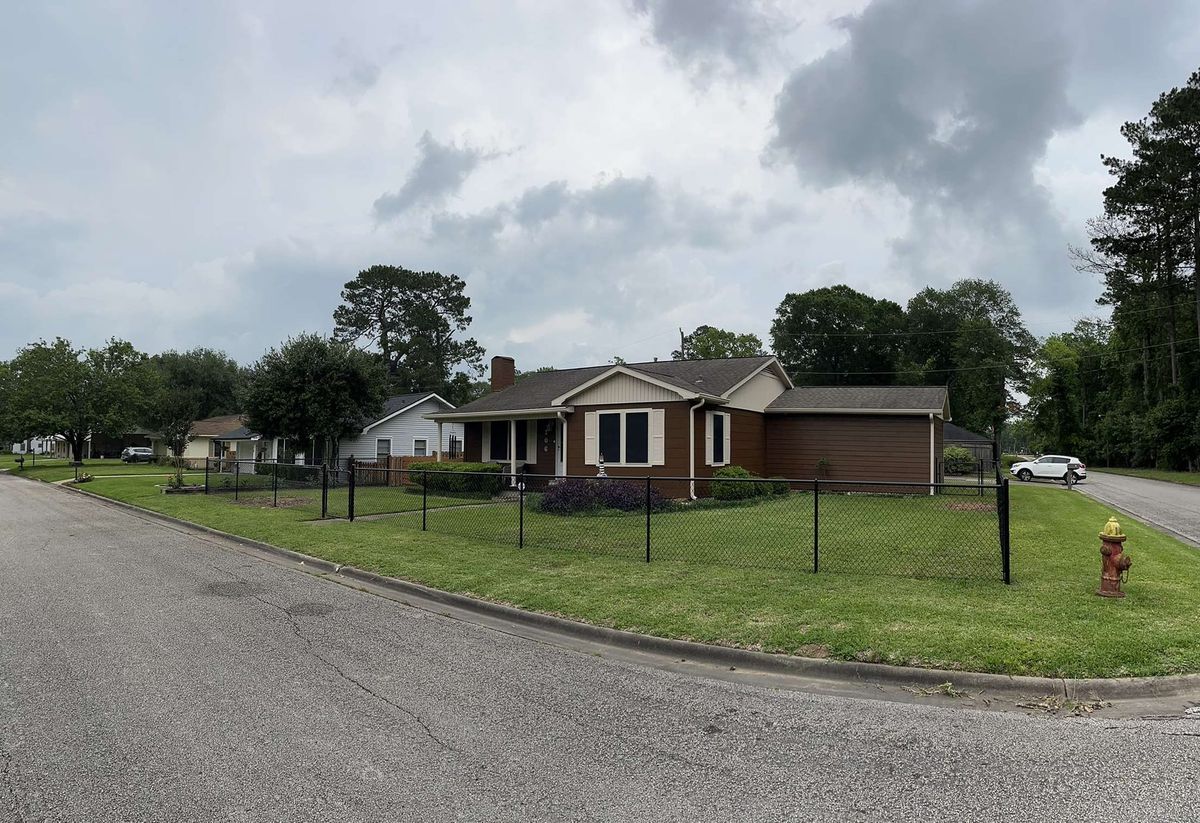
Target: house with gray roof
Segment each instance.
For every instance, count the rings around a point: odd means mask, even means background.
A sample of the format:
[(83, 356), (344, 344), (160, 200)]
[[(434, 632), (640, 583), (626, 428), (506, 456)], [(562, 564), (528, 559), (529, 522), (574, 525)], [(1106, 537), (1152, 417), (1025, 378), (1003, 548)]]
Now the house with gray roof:
[(427, 415), (439, 425), (462, 425), (465, 460), (502, 463), (508, 471), (550, 476), (596, 475), (602, 465), (607, 474), (617, 476), (706, 478), (718, 467), (737, 464), (760, 476), (927, 482), (939, 480), (943, 425), (951, 418), (946, 387), (904, 386), (796, 387), (775, 356), (614, 364), (532, 373), (518, 381), (512, 357), (492, 358), (490, 394), (472, 403)]

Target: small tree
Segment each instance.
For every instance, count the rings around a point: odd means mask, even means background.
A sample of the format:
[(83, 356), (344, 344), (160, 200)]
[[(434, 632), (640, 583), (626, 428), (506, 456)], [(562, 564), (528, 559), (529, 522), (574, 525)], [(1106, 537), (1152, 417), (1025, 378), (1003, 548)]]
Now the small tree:
[(199, 400), (195, 389), (184, 385), (174, 385), (167, 382), (160, 375), (151, 401), (144, 419), (147, 426), (161, 435), (171, 454), (174, 471), (174, 484), (177, 488), (183, 485), (184, 453), (191, 439), (194, 422), (199, 416)]
[(387, 371), (378, 359), (349, 345), (314, 334), (304, 334), (286, 341), (279, 349), (270, 349), (251, 369), (243, 395), (243, 407), (249, 426), (266, 437), (282, 437), (302, 444), (315, 439), (327, 439), (334, 443), (361, 428), (363, 419), (379, 413), (387, 393)]

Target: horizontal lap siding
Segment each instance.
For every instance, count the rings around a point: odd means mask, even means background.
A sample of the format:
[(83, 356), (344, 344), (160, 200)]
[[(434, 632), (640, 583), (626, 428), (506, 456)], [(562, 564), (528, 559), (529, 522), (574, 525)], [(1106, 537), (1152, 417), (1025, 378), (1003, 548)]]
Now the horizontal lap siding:
[[(729, 464), (740, 466), (755, 474), (762, 476), (766, 475), (765, 446), (765, 430), (764, 415), (754, 412), (735, 409), (714, 409), (720, 411), (727, 411), (731, 415)], [(697, 465), (703, 465), (705, 455), (701, 451)], [(704, 419), (700, 418), (699, 422), (703, 425)]]
[(928, 417), (873, 415), (797, 415), (766, 415), (766, 468), (769, 475), (805, 479), (818, 476), (818, 461), (825, 457), (830, 463), (823, 477), (838, 480), (891, 480), (909, 482), (928, 482), (930, 478), (930, 430)]

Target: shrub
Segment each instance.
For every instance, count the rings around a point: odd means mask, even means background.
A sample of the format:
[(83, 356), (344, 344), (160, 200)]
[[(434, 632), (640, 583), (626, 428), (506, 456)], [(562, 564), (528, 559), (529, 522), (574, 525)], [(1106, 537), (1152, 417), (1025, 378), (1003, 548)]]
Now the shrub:
[(504, 481), (501, 476), (501, 465), (494, 463), (436, 463), (427, 465), (437, 466), (412, 473), (408, 476), (419, 486), (423, 483), (429, 492), (449, 493), (465, 493), (495, 495), (501, 491)]
[[(644, 511), (646, 506), (646, 488), (644, 482), (633, 482), (616, 479), (581, 479), (574, 478), (553, 481), (541, 496), (537, 504), (538, 510), (552, 514), (564, 515), (594, 513), (606, 510), (628, 512)], [(650, 486), (650, 507), (655, 511), (664, 509), (668, 504), (656, 487)]]
[(786, 496), (790, 491), (790, 485), (786, 479), (777, 477), (772, 477), (768, 483), (764, 484), (767, 488), (769, 494), (780, 496)]
[(944, 469), (947, 474), (958, 475), (968, 474), (976, 470), (977, 464), (975, 457), (968, 449), (957, 446), (946, 446), (943, 451), (943, 461)]
[[(254, 470), (256, 475), (272, 476), (277, 470), (279, 481), (302, 482), (315, 480), (319, 482), (320, 478), (319, 467), (290, 463), (283, 463), (259, 462), (254, 464)], [(247, 467), (242, 463), (240, 472), (244, 474)]]
[[(713, 473), (713, 479), (710, 485), (710, 492), (712, 497), (719, 500), (743, 500), (772, 493), (770, 488), (773, 484), (762, 482), (745, 482), (749, 479), (758, 477), (741, 466), (732, 465), (716, 469)], [(727, 480), (723, 481), (719, 478), (736, 478), (736, 480)]]

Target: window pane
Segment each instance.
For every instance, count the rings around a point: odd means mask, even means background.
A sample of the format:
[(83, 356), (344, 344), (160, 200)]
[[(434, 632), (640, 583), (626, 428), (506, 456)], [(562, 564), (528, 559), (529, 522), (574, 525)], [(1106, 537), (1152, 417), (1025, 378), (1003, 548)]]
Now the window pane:
[(649, 412), (639, 412), (637, 413), (628, 413), (625, 420), (626, 430), (626, 442), (625, 463), (649, 463), (648, 452), (649, 445), (648, 430)]
[(414, 442), (414, 456), (426, 456), (427, 452), (427, 441), (424, 439), (416, 439)]
[(377, 460), (385, 460), (390, 454), (390, 440), (386, 439), (377, 439), (376, 448), (376, 456)]
[(620, 463), (620, 414), (599, 414), (599, 443), (600, 455), (605, 462)]
[(509, 433), (509, 421), (491, 421), (490, 426), (490, 449), (489, 460), (508, 460)]
[(725, 463), (724, 447), (724, 439), (725, 419), (723, 414), (715, 413), (712, 418), (713, 424), (712, 428), (713, 432), (713, 462), (717, 464)]
[(527, 444), (528, 426), (528, 421), (521, 420), (516, 422), (516, 458), (519, 460), (527, 460), (528, 448)]

